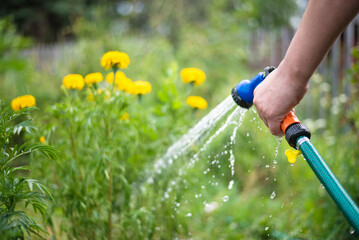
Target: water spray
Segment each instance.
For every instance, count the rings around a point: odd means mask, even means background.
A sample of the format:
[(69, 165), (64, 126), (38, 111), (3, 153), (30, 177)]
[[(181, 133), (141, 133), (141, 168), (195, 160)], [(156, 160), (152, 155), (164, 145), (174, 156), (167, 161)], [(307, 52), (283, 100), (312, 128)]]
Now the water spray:
[[(286, 154), (290, 162), (294, 162), (297, 155), (301, 152), (304, 157), (324, 187), (356, 232), (359, 233), (359, 208), (352, 199), (340, 183), (329, 167), (314, 146), (310, 141), (311, 134), (309, 130), (301, 123), (292, 110), (285, 118), (282, 123), (281, 128), (289, 145), (297, 151), (287, 150)], [(232, 98), (241, 107), (248, 109), (253, 105), (254, 89), (276, 68), (272, 67), (267, 67), (264, 71), (259, 73), (251, 80), (244, 80), (237, 84), (232, 90)]]

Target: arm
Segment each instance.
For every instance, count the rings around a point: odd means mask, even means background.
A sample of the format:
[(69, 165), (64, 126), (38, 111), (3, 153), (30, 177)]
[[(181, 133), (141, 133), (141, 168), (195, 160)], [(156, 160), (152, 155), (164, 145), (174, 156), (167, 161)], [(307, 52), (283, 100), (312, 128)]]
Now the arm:
[(307, 92), (309, 80), (312, 75), (337, 38), (359, 11), (359, 0), (310, 0), (299, 27), (290, 45), (284, 58), (276, 70), (275, 70), (254, 90), (254, 104), (258, 111), (260, 117), (269, 128), (272, 134), (279, 136), (283, 134), (280, 129), (280, 124), (292, 108), (299, 103)]

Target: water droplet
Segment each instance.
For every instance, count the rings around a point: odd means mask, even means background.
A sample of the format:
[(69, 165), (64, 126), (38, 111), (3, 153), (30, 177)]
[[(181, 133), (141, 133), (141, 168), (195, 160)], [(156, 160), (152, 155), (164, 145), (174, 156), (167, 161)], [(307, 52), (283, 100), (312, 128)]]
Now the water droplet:
[(226, 194), (223, 198), (223, 202), (227, 202), (229, 198)]
[(192, 213), (187, 213), (186, 216), (188, 217), (192, 217)]
[(233, 188), (234, 180), (232, 180), (229, 182), (228, 189), (232, 189)]
[(270, 196), (271, 199), (273, 199), (277, 196), (276, 195), (275, 191), (273, 191)]
[(270, 227), (265, 227), (265, 231), (267, 231), (269, 228)]

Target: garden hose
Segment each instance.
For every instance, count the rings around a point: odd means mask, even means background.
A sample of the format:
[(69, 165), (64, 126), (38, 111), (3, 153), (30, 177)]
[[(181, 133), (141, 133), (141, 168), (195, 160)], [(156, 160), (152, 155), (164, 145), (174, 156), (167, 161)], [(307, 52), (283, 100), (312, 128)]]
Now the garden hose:
[[(300, 150), (307, 162), (331, 197), (356, 232), (359, 233), (359, 208), (351, 198), (335, 176), (329, 167), (310, 141), (311, 133), (298, 119), (295, 115), (293, 109), (285, 118), (281, 125), (281, 128), (289, 145), (296, 149)], [(237, 84), (232, 90), (232, 96), (234, 101), (240, 106), (246, 108), (250, 108), (253, 104), (253, 91), (265, 78), (269, 73), (275, 69), (274, 67), (267, 67), (264, 72), (259, 73), (251, 80), (244, 80)], [(286, 152), (289, 161), (295, 161), (295, 157), (300, 153), (297, 150), (292, 152)]]

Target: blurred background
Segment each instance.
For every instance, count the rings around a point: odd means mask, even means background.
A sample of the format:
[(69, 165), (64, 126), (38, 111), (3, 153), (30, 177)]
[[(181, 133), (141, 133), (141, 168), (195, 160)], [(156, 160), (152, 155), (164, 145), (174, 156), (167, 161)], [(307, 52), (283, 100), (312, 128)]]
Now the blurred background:
[[(91, 72), (105, 72), (100, 65), (100, 60), (105, 51), (116, 50), (126, 52), (132, 61), (125, 73), (135, 78), (148, 81), (152, 84), (152, 92), (143, 104), (143, 111), (161, 117), (151, 118), (158, 134), (151, 133), (148, 141), (158, 142), (140, 162), (142, 169), (152, 166), (156, 159), (163, 155), (171, 144), (231, 93), (232, 86), (244, 79), (250, 79), (269, 65), (278, 66), (295, 32), (307, 4), (306, 0), (137, 0), (55, 0), (51, 1), (31, 0), (3, 0), (0, 12), (0, 99), (7, 104), (15, 97), (27, 94), (35, 96), (40, 110), (33, 114), (41, 119), (46, 109), (61, 100), (63, 93), (60, 88), (64, 76), (69, 73), (87, 74)], [(285, 160), (284, 151), (289, 146), (283, 141), (276, 156), (277, 139), (271, 135), (251, 110), (238, 130), (234, 151), (236, 158), (234, 188), (228, 192), (229, 176), (219, 180), (219, 185), (208, 189), (206, 200), (213, 208), (203, 209), (203, 201), (186, 205), (189, 209), (183, 216), (175, 217), (171, 224), (165, 224), (173, 213), (147, 209), (151, 212), (146, 234), (135, 236), (131, 234), (114, 239), (355, 239), (355, 234), (302, 158), (293, 167)], [(311, 80), (309, 92), (296, 109), (298, 115), (312, 132), (312, 140), (354, 200), (359, 204), (359, 148), (359, 123), (358, 62), (359, 18), (357, 17), (339, 38)], [(208, 100), (208, 110), (192, 114), (186, 110), (182, 92), (187, 92), (180, 85), (179, 70), (188, 67), (198, 67), (206, 73), (206, 83), (192, 91)], [(61, 225), (66, 211), (61, 204), (53, 206), (50, 238), (56, 239), (91, 239)], [(193, 184), (191, 188), (179, 193), (186, 200), (193, 199), (201, 185), (208, 182), (209, 177), (201, 172), (208, 167), (206, 161), (198, 166), (199, 171), (191, 170), (187, 180)], [(229, 132), (225, 132), (209, 147), (208, 154), (219, 151), (228, 140)], [(33, 163), (34, 174), (51, 186), (54, 180), (46, 176), (37, 163)], [(118, 222), (121, 235), (127, 226), (131, 231), (141, 231), (129, 227), (130, 221)], [(172, 97), (181, 102), (181, 110), (173, 107)], [(141, 175), (137, 171), (130, 181), (136, 182)], [(171, 177), (166, 175), (161, 181), (169, 182)], [(132, 190), (134, 199), (142, 194)], [(222, 202), (223, 195), (230, 196), (228, 201)], [(56, 117), (45, 122), (56, 122)], [(273, 160), (279, 163), (273, 169)], [(142, 225), (141, 219), (135, 224)], [(155, 203), (148, 200), (147, 205)], [(180, 164), (186, 164), (185, 158)], [(186, 217), (189, 210), (191, 217)]]

